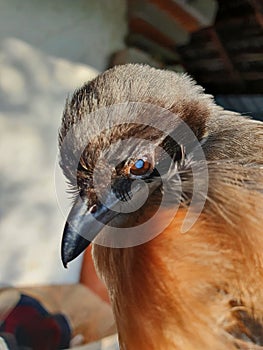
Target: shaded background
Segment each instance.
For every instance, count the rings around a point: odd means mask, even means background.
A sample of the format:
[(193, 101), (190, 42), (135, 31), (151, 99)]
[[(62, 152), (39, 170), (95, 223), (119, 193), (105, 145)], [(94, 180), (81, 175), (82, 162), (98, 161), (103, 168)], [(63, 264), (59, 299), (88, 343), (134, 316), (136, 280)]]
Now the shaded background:
[(108, 1), (104, 0), (89, 1), (85, 0), (50, 0), (46, 1), (26, 0), (0, 0), (0, 7), (0, 181), (1, 204), (0, 209), (0, 283), (16, 285), (62, 283), (79, 281), (80, 259), (70, 266), (69, 270), (64, 269), (60, 260), (60, 242), (65, 219), (62, 214), (57, 203), (54, 181), (54, 173), (57, 150), (57, 134), (66, 97), (77, 87), (93, 77), (107, 66), (109, 57), (112, 52), (124, 48), (124, 36), (126, 32), (125, 2), (121, 0)]
[[(74, 283), (79, 281), (82, 256), (65, 271), (60, 260), (60, 242), (65, 219), (63, 215), (67, 206), (62, 211), (57, 202), (54, 180), (55, 165), (57, 152), (57, 134), (66, 97), (77, 87), (89, 80), (101, 71), (116, 64), (131, 62), (147, 63), (156, 67), (165, 68), (180, 72), (188, 72), (211, 93), (215, 95), (217, 101), (225, 107), (263, 120), (263, 1), (259, 0), (126, 0), (45, 0), (0, 0), (0, 192), (1, 196), (0, 213), (0, 283), (14, 285)], [(63, 203), (64, 180), (58, 176), (56, 184)]]

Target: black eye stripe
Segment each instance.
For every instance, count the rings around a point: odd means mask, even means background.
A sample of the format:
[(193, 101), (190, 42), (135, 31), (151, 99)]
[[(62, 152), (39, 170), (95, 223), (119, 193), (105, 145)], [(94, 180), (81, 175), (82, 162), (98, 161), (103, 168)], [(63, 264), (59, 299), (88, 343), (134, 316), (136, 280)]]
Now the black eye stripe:
[(171, 166), (171, 162), (181, 164), (185, 157), (185, 151), (183, 146), (176, 143), (173, 155), (170, 157), (163, 158), (156, 166), (149, 175), (144, 179), (146, 180), (150, 180), (154, 178), (160, 177), (166, 174), (169, 169)]
[(119, 163), (115, 168), (117, 172), (120, 172), (124, 167), (126, 162), (124, 161), (123, 161)]
[(159, 172), (155, 167), (146, 179), (147, 180), (148, 179), (152, 179), (158, 177), (160, 177), (161, 176)]

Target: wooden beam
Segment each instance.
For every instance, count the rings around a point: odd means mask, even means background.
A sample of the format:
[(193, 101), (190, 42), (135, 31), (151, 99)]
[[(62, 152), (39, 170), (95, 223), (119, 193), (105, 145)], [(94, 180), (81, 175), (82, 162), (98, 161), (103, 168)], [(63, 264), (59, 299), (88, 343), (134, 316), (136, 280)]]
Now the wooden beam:
[(147, 52), (153, 56), (155, 58), (159, 60), (159, 59), (176, 63), (180, 62), (179, 56), (178, 55), (175, 51), (173, 52), (161, 46), (155, 42), (147, 38), (140, 34), (136, 33), (131, 33), (127, 35), (126, 41), (128, 46), (132, 47), (136, 47)]
[(199, 19), (198, 19), (190, 13), (188, 12), (181, 6), (174, 1), (172, 0), (148, 0), (149, 2), (154, 4), (163, 11), (167, 12), (170, 16), (174, 18), (180, 26), (189, 32), (194, 32), (198, 30), (202, 27), (202, 23), (200, 23)]
[(240, 75), (238, 71), (235, 68), (230, 58), (221, 41), (217, 33), (213, 27), (207, 29), (211, 39), (215, 44), (217, 48), (219, 54), (226, 68), (229, 73), (229, 78), (233, 80), (233, 82), (237, 83), (242, 86), (243, 84), (243, 80)]
[(165, 47), (170, 50), (175, 51), (176, 43), (171, 39), (166, 36), (162, 33), (155, 27), (148, 23), (143, 19), (139, 18), (131, 18), (129, 21), (129, 29), (131, 33), (136, 33), (140, 34), (164, 47)]
[(241, 73), (242, 77), (246, 80), (257, 81), (263, 80), (263, 72), (253, 71), (249, 71), (251, 72), (243, 72)]
[(255, 11), (255, 16), (258, 23), (261, 27), (262, 29), (263, 27), (263, 6), (262, 1), (255, 0), (251, 0), (251, 3)]
[(148, 0), (128, 0), (128, 18), (132, 18), (134, 17), (142, 19), (157, 29), (161, 33), (165, 36), (169, 38), (178, 45), (182, 45), (187, 43), (189, 39), (189, 32), (184, 29), (180, 26), (178, 24), (169, 14), (164, 11), (160, 10), (155, 4), (151, 4)]

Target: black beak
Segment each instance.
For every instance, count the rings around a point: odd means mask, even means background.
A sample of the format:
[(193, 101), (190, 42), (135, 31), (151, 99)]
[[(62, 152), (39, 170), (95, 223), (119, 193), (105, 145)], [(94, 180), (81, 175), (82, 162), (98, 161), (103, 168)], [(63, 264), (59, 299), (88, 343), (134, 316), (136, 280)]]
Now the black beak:
[(61, 256), (64, 267), (66, 267), (69, 262), (73, 260), (85, 250), (106, 224), (112, 220), (118, 213), (110, 209), (103, 205), (95, 205), (90, 208), (89, 209), (86, 202), (80, 195), (69, 213), (64, 229), (61, 250)]
[[(94, 205), (89, 208), (85, 200), (80, 195), (78, 198), (70, 212), (64, 229), (62, 241), (61, 251), (62, 261), (65, 268), (69, 262), (73, 260), (85, 250), (94, 239), (98, 235), (105, 225), (115, 218), (121, 211), (117, 208), (122, 201), (115, 196), (114, 191), (110, 191), (106, 199), (105, 204)], [(144, 191), (141, 184), (137, 184), (133, 189), (133, 193), (132, 196), (135, 202), (138, 202)], [(151, 193), (160, 185), (160, 181), (155, 181), (148, 184), (149, 192)]]

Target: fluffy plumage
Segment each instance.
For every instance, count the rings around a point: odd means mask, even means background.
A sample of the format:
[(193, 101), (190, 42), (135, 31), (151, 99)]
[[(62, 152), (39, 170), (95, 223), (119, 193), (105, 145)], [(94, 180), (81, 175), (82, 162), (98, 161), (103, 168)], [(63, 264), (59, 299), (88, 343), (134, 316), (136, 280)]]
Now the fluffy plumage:
[[(212, 349), (263, 349), (263, 232), (263, 127), (261, 123), (253, 121), (236, 113), (226, 111), (215, 104), (211, 96), (204, 94), (203, 89), (187, 76), (139, 65), (127, 65), (116, 67), (102, 74), (75, 92), (71, 100), (67, 101), (60, 132), (60, 145), (62, 149), (67, 133), (71, 133), (70, 142), (61, 154), (61, 165), (64, 173), (85, 199), (88, 208), (98, 201), (93, 189), (92, 174), (98, 155), (109, 145), (119, 140), (134, 136), (144, 139), (151, 138), (172, 154), (177, 146), (162, 137), (155, 129), (132, 124), (115, 127), (99, 136), (94, 136), (101, 127), (110, 127), (122, 118), (121, 114), (102, 113), (100, 119), (94, 119), (93, 113), (101, 108), (123, 103), (136, 102), (146, 103), (161, 107), (174, 113), (187, 123), (201, 143), (207, 162), (209, 176), (208, 191), (204, 208), (198, 220), (187, 233), (181, 234), (180, 228), (186, 214), (192, 193), (193, 181), (190, 168), (184, 167), (180, 170), (183, 193), (180, 208), (170, 225), (158, 236), (145, 244), (128, 248), (113, 248), (93, 245), (93, 256), (98, 273), (105, 281), (109, 291), (115, 315), (122, 349), (164, 350), (171, 349), (181, 350)], [(122, 215), (122, 226), (128, 223), (137, 224), (147, 220), (156, 209), (161, 191), (155, 191), (136, 215)], [(168, 205), (161, 219), (165, 221), (171, 209)], [(76, 159), (77, 151), (84, 148), (80, 159)], [(124, 150), (134, 154), (136, 147)], [(129, 113), (141, 113), (131, 109)], [(76, 163), (78, 168), (76, 181)], [(205, 180), (200, 177), (200, 184)], [(137, 148), (144, 147), (138, 143)], [(120, 151), (116, 145), (116, 153)]]

